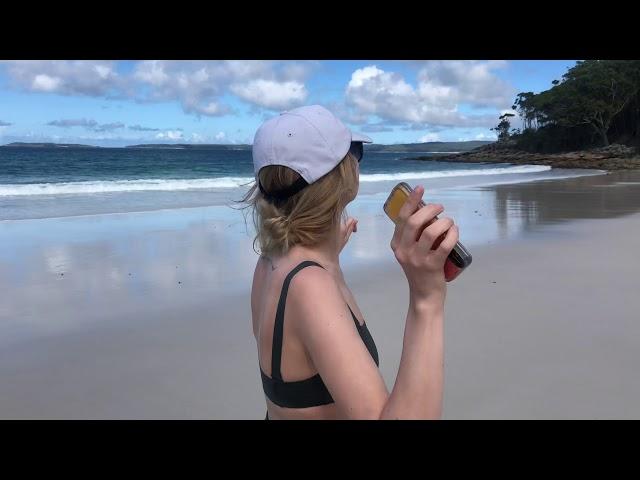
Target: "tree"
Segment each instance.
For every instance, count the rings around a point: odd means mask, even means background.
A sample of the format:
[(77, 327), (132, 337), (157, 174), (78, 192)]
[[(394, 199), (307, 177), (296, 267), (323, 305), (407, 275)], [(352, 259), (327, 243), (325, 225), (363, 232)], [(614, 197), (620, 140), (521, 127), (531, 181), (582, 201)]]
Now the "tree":
[(640, 61), (612, 61), (591, 60), (579, 62), (563, 76), (563, 81), (552, 88), (551, 103), (547, 105), (547, 113), (558, 125), (571, 127), (583, 124), (590, 125), (600, 137), (604, 146), (609, 145), (608, 132), (614, 117), (621, 112), (640, 90)]
[(532, 92), (524, 92), (518, 94), (514, 103), (512, 109), (517, 111), (522, 119), (523, 123), (523, 129), (525, 130), (538, 127), (534, 126), (535, 118), (535, 108), (533, 103), (534, 93)]
[[(539, 93), (523, 92), (518, 94), (512, 107), (522, 119), (523, 130), (515, 139), (519, 147), (531, 151), (551, 152), (570, 149), (579, 149), (608, 144), (613, 141), (640, 146), (640, 60), (590, 60), (578, 62), (563, 75), (561, 80), (553, 80), (549, 89)], [(494, 129), (502, 139), (510, 138), (505, 124), (501, 123)]]
[(505, 113), (499, 117), (500, 122), (497, 126), (490, 129), (496, 132), (498, 137), (498, 142), (506, 142), (509, 138), (509, 131), (511, 126), (509, 118), (515, 116), (514, 114), (510, 113)]

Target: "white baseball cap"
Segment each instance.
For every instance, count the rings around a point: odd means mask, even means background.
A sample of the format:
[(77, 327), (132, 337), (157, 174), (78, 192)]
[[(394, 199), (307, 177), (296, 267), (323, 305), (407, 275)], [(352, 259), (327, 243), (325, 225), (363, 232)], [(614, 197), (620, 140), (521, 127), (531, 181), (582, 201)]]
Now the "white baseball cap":
[(313, 183), (328, 173), (342, 161), (349, 151), (353, 142), (373, 143), (368, 136), (350, 131), (335, 115), (321, 105), (310, 105), (283, 112), (278, 116), (268, 120), (260, 126), (255, 135), (252, 150), (255, 176), (257, 181), (259, 172), (264, 166), (275, 165), (286, 166), (299, 173), (303, 180), (293, 189), (278, 193), (283, 197), (292, 195), (308, 184)]

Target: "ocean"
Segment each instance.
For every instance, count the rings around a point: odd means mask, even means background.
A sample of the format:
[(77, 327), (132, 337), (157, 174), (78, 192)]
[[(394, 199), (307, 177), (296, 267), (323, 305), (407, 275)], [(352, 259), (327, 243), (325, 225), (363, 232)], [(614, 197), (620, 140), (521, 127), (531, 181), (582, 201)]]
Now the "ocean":
[[(215, 205), (233, 205), (254, 180), (251, 152), (246, 150), (137, 149), (119, 148), (79, 149), (45, 148), (17, 148), (0, 148), (0, 220), (15, 220), (144, 211)], [(473, 164), (412, 160), (406, 157), (433, 154), (419, 153), (366, 152), (360, 166), (360, 195), (382, 195), (400, 180), (423, 184), (428, 188), (526, 181), (541, 178), (555, 178), (567, 172), (551, 172), (550, 167), (537, 165)]]

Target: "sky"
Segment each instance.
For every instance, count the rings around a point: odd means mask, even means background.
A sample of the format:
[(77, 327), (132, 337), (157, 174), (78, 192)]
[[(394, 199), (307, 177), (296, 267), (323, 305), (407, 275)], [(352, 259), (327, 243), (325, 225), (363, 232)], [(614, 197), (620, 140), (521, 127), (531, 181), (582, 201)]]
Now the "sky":
[(109, 147), (118, 147), (142, 143), (198, 143), (251, 144), (256, 130), (262, 122), (280, 112), (304, 105), (321, 104), (333, 112), (351, 129), (365, 133), (376, 143), (386, 144), (440, 141), (493, 140), (496, 136), (490, 129), (502, 113), (510, 111), (517, 92), (539, 92), (547, 89), (575, 64), (575, 60), (499, 60), (378, 61), (374, 60), (304, 61), (208, 61), (154, 60), (146, 61), (30, 60), (26, 61), (0, 61), (0, 145), (15, 142), (79, 143)]

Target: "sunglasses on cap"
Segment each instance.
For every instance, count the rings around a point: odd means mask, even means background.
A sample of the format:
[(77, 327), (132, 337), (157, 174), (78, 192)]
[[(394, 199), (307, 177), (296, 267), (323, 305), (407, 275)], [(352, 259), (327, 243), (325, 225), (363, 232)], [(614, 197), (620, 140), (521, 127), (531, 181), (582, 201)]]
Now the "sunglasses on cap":
[(349, 151), (357, 160), (359, 162), (360, 162), (363, 156), (364, 151), (363, 142), (351, 142), (351, 145)]

